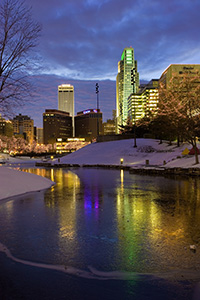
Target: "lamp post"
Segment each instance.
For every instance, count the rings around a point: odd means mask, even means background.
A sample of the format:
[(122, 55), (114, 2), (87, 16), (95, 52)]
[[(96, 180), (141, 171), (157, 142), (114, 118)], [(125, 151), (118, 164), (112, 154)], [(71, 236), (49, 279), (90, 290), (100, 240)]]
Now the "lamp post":
[(131, 71), (131, 85), (133, 85), (133, 89), (134, 105), (134, 146), (133, 146), (134, 148), (137, 147), (136, 140), (136, 110), (135, 101), (135, 97), (134, 95), (136, 91), (135, 90), (135, 69), (134, 67)]
[(96, 87), (97, 101), (97, 139), (99, 135), (99, 120), (98, 116), (99, 112), (99, 87), (98, 83), (96, 83)]

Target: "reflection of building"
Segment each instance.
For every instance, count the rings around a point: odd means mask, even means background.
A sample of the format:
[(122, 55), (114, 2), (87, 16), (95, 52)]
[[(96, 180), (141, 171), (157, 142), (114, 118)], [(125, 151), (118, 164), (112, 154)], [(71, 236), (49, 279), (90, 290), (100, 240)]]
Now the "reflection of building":
[(44, 144), (53, 144), (56, 142), (57, 138), (64, 138), (72, 137), (72, 118), (69, 114), (69, 113), (53, 109), (47, 109), (43, 115), (43, 132)]
[[(118, 74), (116, 80), (116, 108), (117, 128), (119, 124), (120, 125), (125, 125), (128, 115), (128, 98), (133, 91), (134, 93), (138, 92), (139, 82), (139, 74), (137, 71), (137, 61), (134, 60), (134, 49), (132, 48), (125, 48), (122, 54), (121, 59), (118, 63)], [(133, 83), (131, 80), (131, 75), (133, 78)]]
[(72, 115), (72, 125), (74, 129), (74, 88), (72, 85), (68, 84), (63, 84), (58, 86), (58, 110), (66, 112), (68, 112), (71, 117)]
[(9, 136), (10, 138), (13, 134), (13, 125), (11, 121), (5, 120), (5, 119), (1, 117), (1, 114), (0, 117), (0, 135)]
[(191, 77), (199, 76), (200, 74), (200, 64), (171, 64), (162, 74), (159, 80), (159, 82), (161, 82), (165, 84), (166, 86), (167, 87), (172, 77), (184, 77), (182, 76)]
[(27, 140), (30, 143), (32, 143), (34, 138), (34, 122), (31, 118), (26, 115), (23, 115), (19, 114), (18, 116), (14, 117), (12, 121), (13, 125), (14, 135), (22, 135), (26, 141)]
[(158, 103), (158, 79), (152, 79), (149, 83), (141, 85), (140, 89), (138, 93), (132, 93), (128, 98), (128, 114), (133, 123), (138, 120), (149, 114), (149, 112), (154, 113), (158, 112), (157, 111)]
[(102, 134), (102, 114), (99, 109), (89, 109), (87, 110), (76, 113), (78, 114), (75, 117), (75, 133), (76, 137), (83, 137), (87, 139), (85, 140), (91, 140), (97, 137), (98, 134), (97, 133), (99, 127), (99, 134)]

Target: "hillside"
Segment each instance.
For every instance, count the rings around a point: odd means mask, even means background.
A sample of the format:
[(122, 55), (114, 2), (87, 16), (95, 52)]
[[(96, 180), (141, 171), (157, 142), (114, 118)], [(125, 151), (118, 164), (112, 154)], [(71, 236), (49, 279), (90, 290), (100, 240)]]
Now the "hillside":
[[(195, 160), (194, 155), (182, 155), (182, 153), (186, 148), (191, 149), (191, 145), (185, 143), (178, 147), (174, 142), (171, 146), (167, 142), (159, 143), (159, 140), (145, 139), (137, 139), (137, 148), (133, 147), (134, 143), (133, 139), (127, 139), (129, 140), (114, 141), (98, 143), (94, 143), (87, 146), (79, 150), (61, 158), (59, 163), (70, 164), (77, 164), (81, 165), (85, 164), (90, 165), (98, 164), (103, 165), (120, 165), (120, 159), (123, 158), (123, 165), (127, 166), (136, 167), (140, 167), (145, 166), (147, 159), (150, 166), (162, 166), (164, 165), (169, 168), (174, 167), (190, 167), (194, 166)], [(199, 163), (195, 167), (200, 167)]]

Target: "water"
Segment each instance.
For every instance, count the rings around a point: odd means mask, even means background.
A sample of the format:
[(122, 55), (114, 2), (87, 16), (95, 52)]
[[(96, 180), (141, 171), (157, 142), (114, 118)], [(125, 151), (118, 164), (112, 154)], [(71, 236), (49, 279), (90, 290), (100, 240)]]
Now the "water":
[[(55, 269), (59, 271), (59, 276), (73, 276), (67, 279), (72, 291), (77, 290), (76, 299), (130, 299), (134, 296), (138, 299), (161, 299), (181, 299), (192, 299), (194, 282), (198, 282), (200, 266), (200, 253), (199, 249), (200, 233), (200, 179), (169, 179), (162, 177), (141, 176), (130, 174), (122, 170), (110, 170), (78, 168), (69, 170), (65, 169), (29, 169), (25, 171), (48, 177), (57, 183), (48, 190), (26, 195), (0, 203), (0, 240), (10, 251), (13, 256), (12, 260), (26, 268), (36, 266), (28, 271), (34, 273), (39, 268), (45, 272)], [(62, 292), (63, 286), (61, 286), (55, 297), (46, 299), (62, 299)], [(190, 249), (191, 244), (196, 246), (196, 252)], [(90, 292), (85, 292), (85, 286), (91, 287)], [(100, 297), (104, 288), (104, 298)], [(87, 297), (83, 298), (83, 289)], [(72, 296), (65, 299), (73, 299)]]

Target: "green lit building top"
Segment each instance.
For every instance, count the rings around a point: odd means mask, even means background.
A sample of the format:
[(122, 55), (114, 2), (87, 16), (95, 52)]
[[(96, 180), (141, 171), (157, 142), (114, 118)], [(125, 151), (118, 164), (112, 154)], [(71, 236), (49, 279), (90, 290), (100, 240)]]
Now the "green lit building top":
[[(137, 71), (137, 62), (134, 58), (134, 50), (131, 46), (130, 48), (125, 48), (121, 56), (121, 60), (118, 63), (118, 72), (116, 80), (116, 122), (117, 127), (116, 129), (118, 133), (118, 125), (125, 125), (128, 115), (128, 98), (132, 92), (137, 93), (139, 88), (139, 74)], [(133, 74), (132, 83), (131, 81), (131, 69)]]

